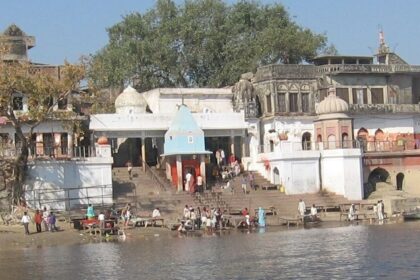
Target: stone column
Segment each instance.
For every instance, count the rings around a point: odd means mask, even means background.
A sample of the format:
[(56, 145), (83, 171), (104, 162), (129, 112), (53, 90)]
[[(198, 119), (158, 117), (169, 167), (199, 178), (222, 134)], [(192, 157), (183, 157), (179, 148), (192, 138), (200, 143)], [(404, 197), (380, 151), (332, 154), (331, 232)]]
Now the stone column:
[(182, 165), (182, 160), (181, 155), (177, 155), (176, 158), (177, 176), (177, 190), (179, 191), (183, 191), (183, 182)]
[(147, 171), (146, 170), (145, 161), (146, 163), (146, 155), (145, 142), (145, 138), (141, 138), (141, 161), (142, 161), (141, 163), (143, 172)]
[(244, 134), (241, 138), (241, 158), (246, 156), (246, 145), (245, 136)]
[(235, 154), (235, 147), (234, 140), (234, 136), (231, 136), (230, 139), (230, 153), (225, 155), (227, 159), (229, 158), (230, 154)]
[[(43, 143), (43, 134), (41, 133), (37, 133), (36, 136), (36, 152), (35, 150), (36, 155), (42, 155), (44, 154)], [(16, 144), (16, 139), (15, 142)]]
[(200, 155), (200, 174), (203, 180), (203, 188), (205, 191), (206, 187), (206, 176), (205, 159), (205, 155)]
[(67, 147), (68, 151), (67, 154), (69, 157), (73, 157), (73, 135), (72, 133), (68, 133), (67, 138)]
[(53, 153), (54, 157), (59, 156), (62, 154), (61, 151), (61, 133), (54, 133), (53, 138), (54, 136), (53, 143), (53, 147), (50, 148), (53, 149)]

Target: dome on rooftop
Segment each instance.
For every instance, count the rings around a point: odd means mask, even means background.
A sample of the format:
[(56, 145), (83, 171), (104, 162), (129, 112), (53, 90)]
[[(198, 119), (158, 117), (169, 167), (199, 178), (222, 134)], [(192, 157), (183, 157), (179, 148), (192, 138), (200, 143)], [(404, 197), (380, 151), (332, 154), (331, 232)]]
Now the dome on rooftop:
[(140, 113), (145, 113), (147, 104), (143, 96), (130, 86), (129, 86), (116, 98), (115, 103), (116, 112), (119, 113), (123, 114)]
[(329, 89), (329, 94), (323, 101), (319, 103), (317, 107), (316, 112), (318, 115), (325, 114), (346, 113), (349, 111), (349, 107), (348, 103), (339, 97), (337, 97), (335, 93), (335, 89)]

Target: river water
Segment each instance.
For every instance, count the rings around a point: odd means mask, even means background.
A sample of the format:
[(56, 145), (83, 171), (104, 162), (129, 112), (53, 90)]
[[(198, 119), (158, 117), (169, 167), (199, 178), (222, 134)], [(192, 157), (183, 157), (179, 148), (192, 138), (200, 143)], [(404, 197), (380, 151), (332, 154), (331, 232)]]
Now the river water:
[(250, 233), (237, 231), (209, 236), (157, 236), (146, 239), (120, 242), (104, 242), (79, 245), (33, 248), (4, 251), (0, 252), (0, 279), (56, 279), (61, 280), (76, 279), (254, 279), (420, 279), (420, 222), (406, 223), (378, 225), (352, 225), (341, 227), (283, 230), (270, 229), (264, 232), (255, 231)]

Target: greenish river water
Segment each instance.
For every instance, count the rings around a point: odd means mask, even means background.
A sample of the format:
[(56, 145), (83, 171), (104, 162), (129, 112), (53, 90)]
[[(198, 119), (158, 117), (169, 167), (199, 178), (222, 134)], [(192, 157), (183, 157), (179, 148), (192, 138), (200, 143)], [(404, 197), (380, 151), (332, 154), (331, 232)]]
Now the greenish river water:
[(233, 231), (219, 235), (169, 237), (158, 236), (143, 240), (119, 242), (105, 242), (80, 245), (34, 248), (5, 251), (0, 254), (0, 279), (56, 279), (61, 280), (76, 279), (254, 279), (420, 279), (420, 222), (378, 225), (351, 225), (342, 227), (328, 228), (297, 229), (282, 231), (276, 230), (248, 232)]

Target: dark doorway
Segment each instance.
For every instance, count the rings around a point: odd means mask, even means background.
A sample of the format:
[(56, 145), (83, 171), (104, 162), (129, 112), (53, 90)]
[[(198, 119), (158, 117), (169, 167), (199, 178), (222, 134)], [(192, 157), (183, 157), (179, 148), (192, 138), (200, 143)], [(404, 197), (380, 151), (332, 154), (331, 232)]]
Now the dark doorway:
[(396, 176), (397, 187), (397, 190), (402, 190), (403, 186), (404, 174), (400, 172), (400, 174), (399, 172)]
[(307, 132), (305, 132), (304, 134), (303, 132), (302, 139), (302, 149), (305, 150), (310, 150), (311, 148), (311, 133)]
[(390, 175), (388, 171), (382, 168), (378, 167), (373, 170), (370, 174), (368, 178), (368, 182), (364, 187), (365, 198), (367, 198), (372, 192), (376, 191), (376, 187), (377, 183), (385, 183), (390, 180), (389, 179)]

